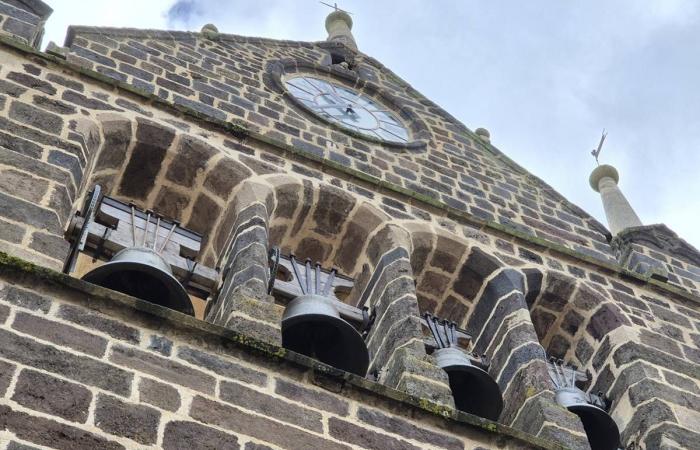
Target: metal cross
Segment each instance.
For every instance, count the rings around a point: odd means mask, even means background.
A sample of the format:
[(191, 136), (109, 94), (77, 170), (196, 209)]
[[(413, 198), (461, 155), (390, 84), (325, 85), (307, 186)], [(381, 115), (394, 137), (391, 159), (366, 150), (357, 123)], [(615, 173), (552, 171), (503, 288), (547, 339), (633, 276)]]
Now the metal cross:
[(597, 149), (592, 150), (591, 153), (594, 157), (596, 161), (596, 164), (599, 165), (598, 158), (599, 155), (602, 149), (603, 144), (607, 135), (607, 133), (605, 129), (603, 129), (600, 141), (598, 145)]
[(341, 11), (345, 12), (350, 15), (352, 15), (352, 13), (348, 11), (338, 8), (337, 3), (334, 3), (333, 5), (326, 3), (322, 1), (319, 1), (319, 3), (332, 8), (336, 11)]

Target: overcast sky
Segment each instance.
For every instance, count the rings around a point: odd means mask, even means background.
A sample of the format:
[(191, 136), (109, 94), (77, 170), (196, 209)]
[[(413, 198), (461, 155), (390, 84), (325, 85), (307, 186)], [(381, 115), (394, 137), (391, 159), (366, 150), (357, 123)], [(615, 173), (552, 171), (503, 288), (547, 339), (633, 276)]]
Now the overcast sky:
[[(471, 128), (484, 127), (491, 131), (493, 145), (606, 224), (600, 199), (587, 183), (595, 163), (589, 151), (597, 145), (603, 127), (610, 132), (599, 160), (616, 166), (620, 173), (620, 185), (644, 224), (665, 223), (694, 246), (700, 247), (700, 2), (693, 0), (630, 0), (571, 2), (532, 0), (524, 1), (474, 0), (408, 1), (344, 0), (339, 6), (353, 13), (353, 32), (361, 51), (376, 58)], [(48, 22), (44, 45), (51, 39), (62, 45), (69, 24), (198, 31), (204, 23), (214, 23), (222, 33), (311, 41), (325, 39), (324, 19), (330, 9), (313, 0), (119, 0), (46, 0), (55, 10)]]

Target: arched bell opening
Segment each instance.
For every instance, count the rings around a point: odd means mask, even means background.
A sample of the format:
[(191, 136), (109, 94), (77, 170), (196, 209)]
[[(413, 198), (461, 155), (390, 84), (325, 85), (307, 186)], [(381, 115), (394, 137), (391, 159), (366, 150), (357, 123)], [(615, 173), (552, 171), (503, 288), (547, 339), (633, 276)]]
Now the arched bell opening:
[(149, 211), (140, 210), (132, 204), (128, 205), (113, 198), (102, 195), (100, 185), (95, 185), (89, 195), (86, 202), (70, 223), (67, 236), (71, 244), (71, 250), (64, 264), (64, 272), (94, 284), (190, 315), (201, 314), (203, 307), (201, 299), (206, 298), (216, 282), (217, 274), (213, 269), (198, 264), (195, 260), (201, 244), (200, 235), (182, 227), (176, 222)]
[[(339, 354), (346, 354), (344, 358), (325, 359), (333, 365), (364, 376), (368, 370), (377, 375), (379, 366), (384, 366), (388, 351), (386, 347), (395, 341), (393, 336), (386, 337), (384, 310), (376, 301), (378, 287), (390, 281), (382, 276), (385, 265), (392, 258), (384, 253), (399, 248), (393, 228), (386, 228), (389, 217), (376, 207), (334, 186), (304, 181), (293, 187), (288, 185), (275, 188), (276, 207), (270, 222), (270, 243), (279, 247), (283, 255), (294, 255), (296, 260), (304, 262), (306, 272), (313, 275), (295, 274), (294, 278), (317, 280), (316, 274), (327, 280), (330, 275), (334, 280), (332, 289), (324, 299), (331, 298), (334, 312), (317, 295), (318, 288), (314, 281), (304, 295), (293, 298), (286, 304), (282, 322), (282, 340), (284, 345), (307, 354), (313, 352), (318, 356), (320, 351), (328, 352), (323, 346), (306, 347), (298, 342), (332, 342), (332, 339), (306, 339), (308, 325), (341, 337), (338, 341)], [(285, 302), (279, 296), (276, 301)], [(342, 368), (339, 359), (343, 359)]]
[[(97, 115), (96, 134), (105, 137), (93, 156), (90, 173), (84, 174), (89, 186), (100, 185), (105, 202), (100, 203), (86, 242), (80, 243), (71, 273), (94, 283), (188, 314), (203, 318), (209, 296), (216, 286), (218, 275), (214, 269), (216, 253), (209, 240), (222, 218), (221, 212), (234, 186), (253, 172), (220, 149), (193, 134), (180, 132), (163, 121), (138, 117), (134, 119), (117, 113), (106, 113)], [(88, 196), (86, 191), (66, 237), (75, 244), (76, 221), (84, 222)]]
[(118, 113), (106, 113), (97, 115), (97, 121), (104, 140), (95, 156), (90, 173), (85, 175), (89, 186), (100, 184), (104, 194), (128, 204), (132, 203), (144, 211), (150, 210), (177, 222), (182, 226), (202, 235), (202, 246), (196, 260), (213, 268), (220, 255), (220, 247), (214, 246), (214, 239), (226, 217), (224, 213), (230, 201), (234, 188), (255, 173), (241, 161), (237, 153), (230, 152), (221, 145), (223, 138), (189, 124), (187, 132), (175, 127), (170, 119), (138, 117), (134, 118)]
[(601, 284), (579, 279), (557, 271), (549, 271), (544, 274), (529, 272), (530, 286), (528, 293), (528, 304), (539, 339), (551, 357), (549, 368), (557, 403), (578, 416), (586, 432), (590, 444), (593, 449), (616, 449), (620, 444), (620, 433), (617, 423), (612, 419), (619, 398), (608, 397), (616, 377), (613, 370), (612, 362), (607, 359), (615, 342), (624, 342), (625, 327), (632, 324)]
[(582, 424), (592, 450), (617, 450), (620, 445), (620, 432), (618, 426), (609, 413), (610, 402), (605, 396), (585, 392), (582, 388), (588, 380), (587, 375), (573, 366), (564, 364), (564, 362), (551, 357), (548, 366), (550, 376), (555, 387), (555, 399), (558, 404), (577, 416)]
[(462, 411), (493, 420), (498, 420), (503, 407), (502, 391), (490, 370), (490, 360), (486, 355), (475, 352), (472, 334), (465, 328), (481, 285), (490, 267), (482, 251), (474, 247), (469, 241), (440, 229), (434, 229), (424, 224), (411, 224), (406, 226), (410, 230), (413, 247), (411, 262), (415, 277), (418, 300), (423, 317), (423, 328), (426, 340), (426, 350), (437, 366), (447, 374), (455, 406)]
[(477, 355), (469, 351), (471, 336), (463, 329), (458, 328), (456, 323), (441, 319), (426, 312), (423, 317), (423, 323), (430, 332), (426, 345), (428, 353), (434, 358), (438, 367), (447, 373), (456, 408), (465, 412), (494, 421), (498, 419), (503, 407), (503, 400), (500, 388), (494, 379), (488, 372), (489, 362), (486, 357)]
[(208, 316), (212, 321), (233, 326), (247, 319), (241, 309), (242, 302), (235, 299), (241, 296), (256, 299), (269, 314), (269, 326), (262, 336), (293, 350), (313, 357), (341, 369), (364, 376), (367, 371), (369, 351), (365, 340), (369, 315), (356, 305), (359, 295), (367, 281), (364, 272), (374, 263), (366, 247), (374, 230), (388, 218), (384, 213), (345, 191), (332, 186), (289, 175), (259, 176), (246, 181), (236, 191), (232, 200), (233, 218), (228, 237), (217, 236), (216, 243), (224, 248), (221, 263), (224, 274), (224, 283)]

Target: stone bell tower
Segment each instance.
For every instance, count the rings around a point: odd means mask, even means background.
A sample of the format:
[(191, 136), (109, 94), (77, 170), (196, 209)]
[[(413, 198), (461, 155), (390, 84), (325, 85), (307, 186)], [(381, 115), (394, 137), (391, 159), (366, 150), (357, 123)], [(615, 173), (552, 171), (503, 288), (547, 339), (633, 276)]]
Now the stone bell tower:
[(484, 128), (472, 131), (357, 46), (348, 12), (332, 11), (315, 43), (230, 35), (221, 25), (207, 24), (199, 31), (147, 30), (78, 26), (69, 27), (64, 47), (51, 42), (44, 53), (37, 46), (51, 8), (38, 0), (0, 0), (0, 449), (44, 448), (399, 449), (643, 449), (696, 447), (700, 417), (700, 253), (663, 225), (642, 225), (617, 186), (617, 171), (602, 165), (590, 179), (605, 203), (610, 230), (505, 156)]

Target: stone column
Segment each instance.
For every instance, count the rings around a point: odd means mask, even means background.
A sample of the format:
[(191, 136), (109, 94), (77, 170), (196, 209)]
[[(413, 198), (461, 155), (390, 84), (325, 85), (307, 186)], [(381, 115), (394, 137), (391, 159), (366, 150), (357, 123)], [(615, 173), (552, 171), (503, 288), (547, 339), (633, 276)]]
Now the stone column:
[(329, 34), (326, 41), (335, 41), (343, 43), (349, 48), (355, 50), (359, 50), (351, 31), (353, 23), (351, 17), (347, 12), (340, 10), (336, 10), (327, 16), (325, 23), (325, 27)]
[(589, 181), (591, 186), (595, 191), (600, 193), (602, 200), (608, 224), (613, 237), (626, 228), (642, 226), (642, 222), (636, 214), (617, 184), (619, 180), (619, 175), (617, 171), (613, 166), (607, 165), (600, 165), (594, 169), (590, 176)]

